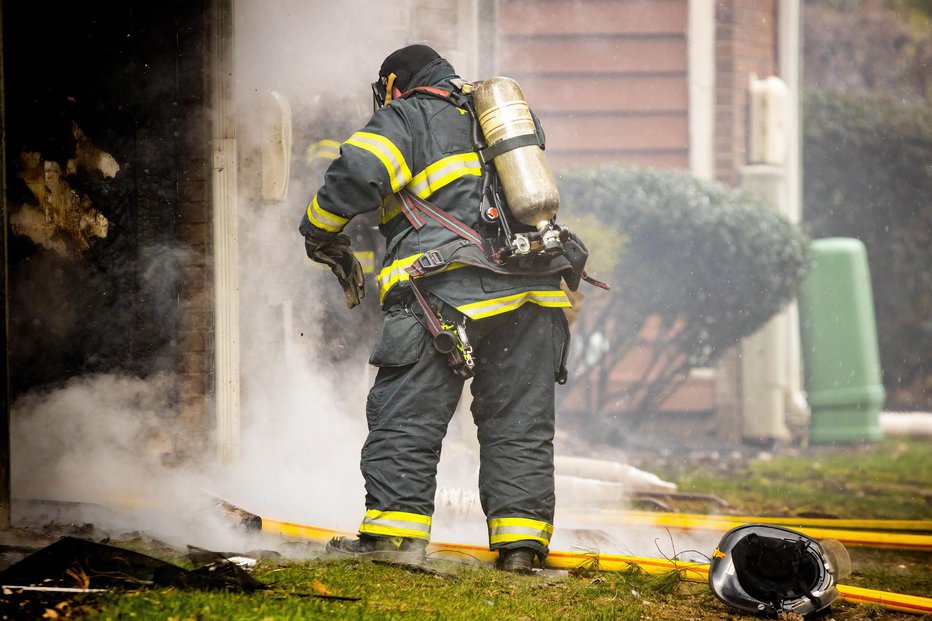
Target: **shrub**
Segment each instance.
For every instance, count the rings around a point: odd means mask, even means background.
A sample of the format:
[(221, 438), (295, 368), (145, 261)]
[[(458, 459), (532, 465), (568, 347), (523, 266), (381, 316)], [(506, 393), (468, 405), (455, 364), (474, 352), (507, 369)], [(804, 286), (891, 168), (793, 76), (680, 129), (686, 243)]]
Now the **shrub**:
[(890, 407), (907, 408), (932, 407), (932, 229), (932, 111), (925, 105), (906, 104), (873, 97), (821, 92), (807, 93), (804, 99), (804, 220), (813, 237), (841, 236), (859, 238), (866, 246), (871, 273), (883, 379)]
[[(590, 271), (613, 287), (611, 292), (588, 293), (574, 329), (573, 382), (584, 382), (586, 393), (598, 395), (590, 407), (597, 412), (621, 397), (629, 400), (633, 420), (650, 416), (694, 367), (707, 366), (719, 358), (724, 351), (758, 329), (794, 297), (807, 268), (807, 239), (801, 231), (755, 196), (678, 171), (608, 167), (570, 171), (561, 175), (558, 181), (564, 209), (560, 219), (587, 241), (593, 258)], [(661, 324), (651, 360), (638, 383), (621, 393), (609, 384), (609, 373), (637, 342), (647, 319), (654, 317)], [(606, 341), (611, 346), (601, 353), (593, 348)]]

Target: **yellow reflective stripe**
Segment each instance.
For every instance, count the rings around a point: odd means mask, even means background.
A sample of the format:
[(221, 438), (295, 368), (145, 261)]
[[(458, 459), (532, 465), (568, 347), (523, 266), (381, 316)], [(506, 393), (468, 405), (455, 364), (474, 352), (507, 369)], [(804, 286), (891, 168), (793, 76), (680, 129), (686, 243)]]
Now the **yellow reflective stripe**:
[(515, 310), (528, 302), (536, 304), (540, 306), (557, 308), (562, 307), (571, 307), (571, 303), (565, 293), (560, 290), (546, 291), (528, 291), (504, 297), (481, 301), (459, 306), (457, 310), (472, 319), (479, 319)]
[(359, 262), (362, 269), (363, 273), (370, 274), (375, 271), (375, 251), (354, 251), (354, 255)]
[(548, 547), (554, 526), (546, 522), (525, 518), (495, 518), (489, 520), (488, 524), (490, 545), (526, 540), (535, 540)]
[(379, 285), (380, 297), (380, 302), (383, 301), (385, 296), (392, 287), (399, 282), (404, 281), (409, 279), (409, 275), (405, 272), (405, 268), (409, 266), (422, 256), (423, 252), (397, 260), (380, 270), (377, 276), (377, 281)]
[(317, 158), (332, 160), (338, 158), (340, 154), (339, 150), (341, 145), (339, 141), (328, 139), (323, 139), (309, 145), (306, 150), (306, 164), (311, 165)]
[(340, 232), (349, 220), (349, 219), (323, 209), (319, 206), (317, 194), (308, 206), (307, 211), (308, 220), (316, 227), (330, 232)]
[(455, 180), (467, 175), (481, 176), (481, 167), (479, 163), (478, 156), (475, 152), (470, 152), (451, 156), (438, 160), (413, 177), (406, 188), (421, 198), (426, 198), (441, 188)]
[[(477, 153), (465, 153), (444, 158), (432, 164), (413, 177), (406, 188), (421, 198), (425, 198), (459, 178), (469, 175), (476, 176), (482, 175)], [(381, 207), (380, 222), (384, 224), (398, 215), (401, 211), (401, 205), (394, 194), (385, 198)]]
[(395, 511), (368, 510), (358, 531), (365, 534), (402, 537), (429, 540), (431, 527), (431, 516)]
[(422, 525), (430, 526), (432, 521), (432, 516), (413, 513), (397, 511), (383, 511), (371, 509), (366, 511), (364, 522), (370, 520), (375, 520), (380, 519), (415, 523)]
[(385, 224), (401, 213), (401, 205), (396, 194), (389, 194), (383, 201), (380, 210), (380, 223)]
[(504, 518), (493, 518), (488, 521), (489, 529), (495, 529), (512, 526), (541, 531), (541, 536), (548, 536), (552, 534), (554, 530), (554, 526), (546, 522), (529, 518), (510, 517)]
[(503, 534), (494, 536), (490, 536), (490, 545), (509, 543), (520, 541), (532, 540), (537, 541), (544, 545), (549, 547), (549, 538), (545, 538), (533, 535), (514, 533), (516, 534)]
[[(376, 278), (379, 285), (380, 304), (383, 301), (391, 288), (400, 282), (409, 280), (409, 274), (404, 270), (422, 256), (423, 252), (397, 260), (380, 270)], [(444, 272), (466, 266), (461, 263), (453, 262), (437, 273)]]
[(392, 191), (396, 192), (403, 188), (411, 180), (411, 173), (399, 149), (389, 140), (383, 136), (368, 132), (356, 132), (344, 143), (367, 151), (377, 157), (386, 169), (391, 182)]

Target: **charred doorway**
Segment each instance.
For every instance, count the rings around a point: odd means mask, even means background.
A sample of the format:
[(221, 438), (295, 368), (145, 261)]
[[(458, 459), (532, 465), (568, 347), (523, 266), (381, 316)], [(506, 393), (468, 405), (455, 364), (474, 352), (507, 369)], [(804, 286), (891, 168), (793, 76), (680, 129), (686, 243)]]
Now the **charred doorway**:
[(207, 393), (210, 354), (210, 248), (208, 71), (210, 1), (73, 3), (3, 2), (4, 87), (6, 106), (7, 201), (10, 221), (9, 248), (11, 387), (13, 398), (35, 388), (59, 385), (78, 375), (121, 372), (143, 377), (162, 371), (196, 380), (175, 384), (193, 386)]

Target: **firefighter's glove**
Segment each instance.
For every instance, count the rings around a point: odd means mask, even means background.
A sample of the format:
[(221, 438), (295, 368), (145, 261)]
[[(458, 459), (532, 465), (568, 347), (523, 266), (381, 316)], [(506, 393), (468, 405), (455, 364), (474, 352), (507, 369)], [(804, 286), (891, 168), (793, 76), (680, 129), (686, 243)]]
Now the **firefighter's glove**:
[(305, 246), (308, 257), (316, 262), (326, 265), (337, 278), (344, 292), (347, 307), (351, 309), (359, 304), (365, 294), (363, 269), (355, 256), (350, 246), (350, 239), (346, 234), (340, 233), (331, 238), (319, 239), (305, 237)]

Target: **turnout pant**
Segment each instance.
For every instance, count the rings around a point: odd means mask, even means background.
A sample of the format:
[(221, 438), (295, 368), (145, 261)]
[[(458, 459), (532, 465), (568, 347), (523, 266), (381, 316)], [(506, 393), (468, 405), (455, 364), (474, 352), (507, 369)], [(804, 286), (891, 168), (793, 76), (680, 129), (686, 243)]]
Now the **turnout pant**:
[[(568, 342), (568, 327), (562, 309), (527, 303), (516, 310), (466, 324), (476, 360), (471, 409), (480, 445), (479, 493), (488, 522), (490, 549), (530, 546), (545, 556), (549, 547), (554, 511), (554, 388)], [(367, 511), (359, 533), (429, 539), (441, 445), (463, 390), (464, 380), (453, 374), (445, 356), (433, 349), (431, 338), (416, 309), (400, 304), (387, 310), (381, 334), (369, 362), (380, 367), (367, 401), (368, 436), (361, 453), (361, 468), (365, 481)], [(443, 304), (440, 311), (447, 320), (460, 315)]]

